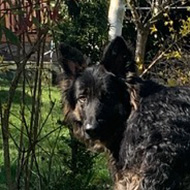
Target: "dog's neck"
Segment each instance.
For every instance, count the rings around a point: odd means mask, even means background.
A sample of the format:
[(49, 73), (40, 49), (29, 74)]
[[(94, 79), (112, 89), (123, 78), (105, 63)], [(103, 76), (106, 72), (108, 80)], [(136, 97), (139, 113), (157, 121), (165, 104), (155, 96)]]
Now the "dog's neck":
[(116, 181), (117, 176), (116, 178), (118, 172), (119, 172), (122, 167), (123, 166), (119, 166), (119, 160), (121, 144), (123, 139), (122, 136), (122, 134), (120, 134), (119, 138), (116, 139), (112, 141), (112, 143), (106, 148), (108, 153), (109, 158), (108, 159), (108, 163), (110, 172), (113, 180)]
[(123, 169), (123, 164), (120, 160), (121, 149), (123, 141), (123, 134), (127, 127), (127, 122), (133, 115), (138, 109), (140, 105), (140, 101), (142, 97), (144, 98), (148, 96), (149, 96), (149, 92), (146, 88), (151, 87), (151, 92), (154, 93), (161, 89), (159, 88), (164, 88), (164, 86), (160, 85), (157, 84), (151, 81), (144, 81), (138, 78), (136, 86), (130, 85), (128, 87), (130, 86), (130, 88), (128, 92), (130, 96), (130, 106), (131, 106), (128, 113), (126, 117), (126, 121), (122, 124), (120, 129), (121, 129), (115, 136), (115, 138), (113, 138), (108, 142), (112, 142), (107, 147), (109, 150), (112, 164), (110, 165), (114, 165), (115, 170), (120, 170), (122, 167)]
[(119, 156), (122, 140), (123, 142), (123, 134), (125, 130), (126, 125), (125, 121), (122, 125), (122, 126), (115, 136), (112, 137), (109, 141), (110, 143), (106, 145), (107, 150), (108, 149), (111, 156), (115, 162), (116, 164), (119, 160)]
[[(128, 112), (126, 116), (126, 120), (122, 123), (118, 124), (120, 126), (120, 130), (113, 136), (108, 139), (109, 144), (106, 144), (106, 148), (107, 148), (110, 155), (110, 163), (112, 170), (119, 171), (123, 166), (122, 162), (120, 162), (120, 154), (121, 146), (123, 141), (123, 137), (124, 131), (125, 131), (127, 126), (127, 122), (137, 110), (140, 105), (140, 100), (143, 93), (145, 97), (150, 95), (147, 92), (147, 86), (153, 86), (155, 86), (151, 84), (154, 82), (144, 81), (138, 78), (135, 78), (135, 80), (137, 80), (136, 85), (128, 84), (128, 91), (130, 99), (130, 101), (129, 99), (130, 105), (126, 106), (128, 107)], [(162, 87), (163, 89), (163, 86), (157, 85), (157, 88), (153, 88), (152, 90), (153, 92)], [(129, 108), (130, 106), (130, 110)]]

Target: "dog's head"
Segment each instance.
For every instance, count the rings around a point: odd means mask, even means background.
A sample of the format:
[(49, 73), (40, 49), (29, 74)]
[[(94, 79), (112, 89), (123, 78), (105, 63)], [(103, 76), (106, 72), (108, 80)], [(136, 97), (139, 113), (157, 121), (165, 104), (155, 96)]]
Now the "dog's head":
[(63, 100), (64, 112), (66, 120), (72, 123), (73, 127), (73, 131), (76, 137), (90, 145), (94, 145), (94, 143), (99, 142), (108, 147), (120, 137), (118, 137), (123, 131), (125, 127), (125, 123), (131, 111), (130, 96), (125, 81), (126, 73), (135, 72), (135, 67), (131, 51), (122, 37), (117, 37), (106, 47), (100, 64), (88, 67), (87, 60), (80, 51), (67, 45), (63, 44), (60, 45), (60, 56), (59, 61), (64, 71), (62, 78), (61, 87), (63, 91)]

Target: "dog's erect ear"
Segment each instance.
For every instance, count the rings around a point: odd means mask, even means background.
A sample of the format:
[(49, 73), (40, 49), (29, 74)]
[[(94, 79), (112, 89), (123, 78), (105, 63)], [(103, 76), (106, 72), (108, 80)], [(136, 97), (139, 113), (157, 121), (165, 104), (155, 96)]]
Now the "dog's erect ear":
[(87, 61), (85, 57), (79, 50), (66, 44), (62, 43), (61, 43), (59, 47), (59, 62), (61, 65), (63, 69), (64, 73), (68, 78), (72, 78), (77, 76), (80, 72), (82, 72), (87, 65)]
[(104, 51), (103, 57), (100, 64), (104, 65), (105, 68), (109, 71), (121, 77), (125, 77), (128, 72), (132, 72), (135, 73), (136, 71), (136, 67), (134, 61), (133, 51), (131, 47), (127, 45), (126, 41), (121, 37), (118, 36), (108, 44)]

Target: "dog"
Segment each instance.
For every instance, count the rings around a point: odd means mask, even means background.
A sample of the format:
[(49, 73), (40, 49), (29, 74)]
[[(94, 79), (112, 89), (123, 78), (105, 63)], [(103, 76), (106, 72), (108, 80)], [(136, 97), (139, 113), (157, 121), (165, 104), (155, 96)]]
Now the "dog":
[(74, 134), (79, 140), (84, 142), (87, 146), (100, 151), (106, 151), (110, 154), (111, 172), (114, 182), (114, 190), (190, 190), (190, 88), (186, 87), (167, 87), (149, 80), (144, 80), (138, 77), (131, 47), (126, 42), (122, 37), (115, 37), (105, 49), (99, 64), (88, 66), (88, 61), (84, 55), (78, 50), (65, 44), (61, 43), (59, 49), (59, 62), (63, 68), (62, 79), (60, 85), (62, 92), (62, 97), (65, 120), (72, 125), (72, 130)]

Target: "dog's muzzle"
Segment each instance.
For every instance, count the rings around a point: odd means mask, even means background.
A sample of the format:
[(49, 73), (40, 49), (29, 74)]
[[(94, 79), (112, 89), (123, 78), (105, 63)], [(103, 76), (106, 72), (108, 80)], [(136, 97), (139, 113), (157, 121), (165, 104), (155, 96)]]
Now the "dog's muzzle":
[(96, 126), (91, 124), (86, 124), (85, 128), (85, 132), (91, 137), (92, 137), (92, 138), (96, 136)]

